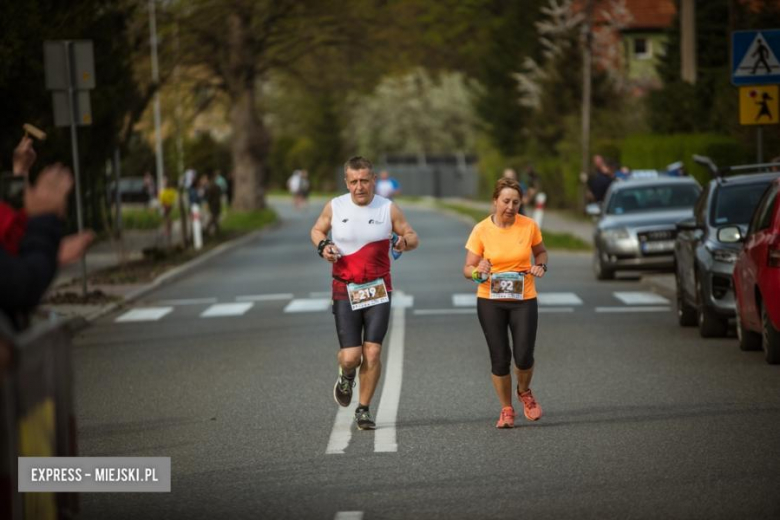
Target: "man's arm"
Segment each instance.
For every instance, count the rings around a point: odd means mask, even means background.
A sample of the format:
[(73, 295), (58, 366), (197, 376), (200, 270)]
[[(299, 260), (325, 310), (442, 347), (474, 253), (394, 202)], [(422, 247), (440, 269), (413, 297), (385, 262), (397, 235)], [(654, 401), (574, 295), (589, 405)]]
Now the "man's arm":
[[(314, 246), (318, 248), (321, 242), (328, 239), (328, 235), (331, 229), (332, 213), (332, 208), (329, 201), (323, 209), (322, 213), (317, 219), (311, 230), (310, 237)], [(323, 249), (321, 256), (327, 261), (332, 263), (337, 261), (340, 257), (338, 250), (334, 245), (329, 245)]]
[(395, 203), (391, 203), (391, 208), (392, 230), (399, 236), (399, 240), (393, 248), (398, 251), (410, 251), (416, 249), (419, 244), (419, 237), (408, 222), (400, 208)]

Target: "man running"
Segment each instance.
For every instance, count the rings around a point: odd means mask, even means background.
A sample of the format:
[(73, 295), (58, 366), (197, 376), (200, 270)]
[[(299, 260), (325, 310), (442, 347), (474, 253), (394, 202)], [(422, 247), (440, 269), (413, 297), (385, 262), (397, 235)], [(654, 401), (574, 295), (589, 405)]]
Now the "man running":
[(339, 373), (334, 389), (334, 399), (342, 408), (350, 405), (358, 366), (360, 382), (359, 402), (355, 414), (356, 426), (363, 431), (377, 428), (368, 408), (381, 374), (381, 346), (388, 327), (392, 286), (389, 254), (392, 232), (399, 237), (392, 248), (399, 252), (414, 250), (419, 245), (418, 237), (397, 205), (388, 199), (375, 194), (376, 179), (371, 161), (359, 156), (348, 160), (344, 166), (345, 180), (349, 193), (335, 198), (328, 202), (311, 230), (311, 239), (321, 257), (332, 264), (332, 305), (340, 347), (338, 355)]

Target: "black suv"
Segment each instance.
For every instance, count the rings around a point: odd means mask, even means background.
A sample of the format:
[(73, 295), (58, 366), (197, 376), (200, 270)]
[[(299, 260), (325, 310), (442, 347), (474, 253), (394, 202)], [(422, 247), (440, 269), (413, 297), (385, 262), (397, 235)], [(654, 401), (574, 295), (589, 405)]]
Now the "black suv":
[(702, 337), (726, 336), (729, 318), (735, 317), (735, 305), (732, 278), (734, 263), (739, 252), (741, 244), (735, 241), (727, 229), (720, 235), (719, 229), (729, 226), (740, 226), (744, 235), (753, 212), (762, 195), (773, 179), (780, 177), (780, 172), (746, 174), (712, 179), (699, 197), (694, 208), (694, 217), (678, 223), (674, 250), (678, 321), (681, 326), (698, 326)]

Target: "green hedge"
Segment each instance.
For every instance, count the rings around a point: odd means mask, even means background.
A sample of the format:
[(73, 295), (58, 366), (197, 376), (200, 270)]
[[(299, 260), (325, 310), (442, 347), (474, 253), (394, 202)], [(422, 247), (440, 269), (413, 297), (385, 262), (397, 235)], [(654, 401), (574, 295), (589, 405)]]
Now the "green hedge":
[(676, 161), (683, 161), (686, 171), (702, 183), (708, 182), (711, 177), (708, 170), (693, 161), (693, 154), (709, 156), (719, 167), (754, 162), (750, 151), (743, 145), (731, 137), (713, 134), (673, 134), (671, 135), (635, 135), (627, 137), (622, 143), (621, 150), (620, 163), (635, 169), (664, 169), (667, 165)]

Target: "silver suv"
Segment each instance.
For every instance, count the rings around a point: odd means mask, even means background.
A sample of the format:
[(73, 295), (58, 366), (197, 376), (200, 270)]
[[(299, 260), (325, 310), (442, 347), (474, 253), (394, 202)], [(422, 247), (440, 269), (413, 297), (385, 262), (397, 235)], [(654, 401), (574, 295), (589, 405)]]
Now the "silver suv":
[(599, 216), (594, 235), (594, 256), (593, 265), (596, 278), (600, 280), (612, 279), (618, 270), (674, 270), (674, 248), (677, 222), (692, 217), (694, 205), (701, 191), (700, 185), (691, 177), (663, 177), (617, 181), (611, 183), (601, 207), (588, 206), (588, 214)]

